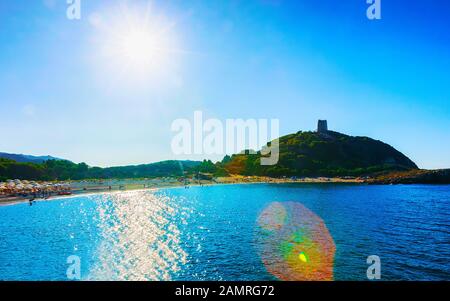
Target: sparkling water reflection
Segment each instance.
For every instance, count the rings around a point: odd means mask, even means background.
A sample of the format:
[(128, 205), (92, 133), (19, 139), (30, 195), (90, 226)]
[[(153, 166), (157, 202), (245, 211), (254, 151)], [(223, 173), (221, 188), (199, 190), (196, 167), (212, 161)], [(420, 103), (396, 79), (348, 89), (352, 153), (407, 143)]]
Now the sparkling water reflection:
[(183, 222), (184, 215), (179, 212), (180, 208), (167, 197), (158, 197), (151, 193), (144, 191), (117, 192), (110, 195), (104, 195), (99, 203), (98, 209), (99, 215), (99, 226), (101, 238), (97, 253), (98, 259), (86, 279), (131, 280), (170, 280), (173, 274), (180, 270), (180, 265), (186, 264), (186, 253), (180, 245), (180, 232), (177, 226), (177, 222)]

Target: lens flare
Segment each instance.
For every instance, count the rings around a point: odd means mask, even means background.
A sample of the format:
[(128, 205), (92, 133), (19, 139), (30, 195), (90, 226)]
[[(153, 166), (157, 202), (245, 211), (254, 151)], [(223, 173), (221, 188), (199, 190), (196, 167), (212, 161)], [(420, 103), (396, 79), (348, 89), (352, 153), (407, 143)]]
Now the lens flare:
[(302, 262), (306, 263), (308, 260), (304, 252), (302, 252), (299, 254), (299, 258)]
[(322, 219), (315, 214), (300, 203), (290, 202), (274, 202), (264, 209), (257, 220), (256, 237), (257, 247), (263, 262), (270, 273), (282, 280), (333, 280), (333, 265), (335, 250), (335, 246), (332, 238)]

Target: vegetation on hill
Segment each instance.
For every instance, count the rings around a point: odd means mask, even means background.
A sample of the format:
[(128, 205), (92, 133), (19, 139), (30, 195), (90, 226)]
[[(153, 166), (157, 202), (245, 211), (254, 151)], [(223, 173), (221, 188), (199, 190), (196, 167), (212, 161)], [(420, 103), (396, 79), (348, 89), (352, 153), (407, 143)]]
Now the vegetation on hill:
[(221, 163), (221, 162), (214, 163), (210, 160), (204, 160), (204, 161), (199, 164), (199, 165), (192, 168), (188, 171), (188, 174), (192, 174), (194, 175), (202, 173), (203, 174), (210, 174), (216, 177), (220, 177), (227, 176), (230, 174), (225, 169)]
[(42, 163), (48, 160), (63, 160), (61, 159), (50, 156), (36, 156), (20, 154), (16, 154), (6, 153), (0, 152), (0, 160), (1, 158), (13, 160), (18, 162), (27, 163)]
[(280, 156), (278, 164), (271, 166), (260, 165), (261, 153), (253, 154), (246, 153), (234, 155), (226, 162), (222, 162), (222, 167), (231, 174), (254, 175), (262, 175), (275, 177), (286, 176), (358, 176), (371, 174), (382, 171), (387, 171), (417, 169), (416, 164), (391, 146), (380, 141), (365, 137), (355, 137), (331, 131), (325, 133), (305, 132), (300, 132), (284, 136), (279, 139)]
[(33, 180), (75, 180), (96, 178), (100, 179), (115, 178), (144, 178), (174, 176), (182, 176), (184, 170), (188, 171), (202, 163), (194, 161), (165, 161), (149, 164), (130, 166), (104, 168), (96, 167), (90, 167), (84, 163), (76, 164), (72, 162), (63, 160), (49, 160), (42, 163), (38, 163), (18, 162), (13, 160), (0, 158), (0, 180), (12, 179)]

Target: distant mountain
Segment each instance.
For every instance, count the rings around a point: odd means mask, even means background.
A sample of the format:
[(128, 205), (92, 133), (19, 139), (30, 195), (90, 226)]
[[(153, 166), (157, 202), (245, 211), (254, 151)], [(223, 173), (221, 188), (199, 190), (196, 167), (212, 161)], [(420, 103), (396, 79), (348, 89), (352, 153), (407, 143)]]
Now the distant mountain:
[(260, 165), (261, 154), (238, 154), (232, 156), (222, 163), (227, 172), (231, 174), (278, 176), (333, 176), (362, 175), (385, 171), (398, 171), (414, 169), (418, 168), (416, 164), (403, 154), (388, 144), (366, 137), (355, 137), (332, 131), (320, 132), (299, 132), (281, 137), (279, 141), (280, 154), (278, 164), (271, 166), (264, 166)]
[(42, 163), (48, 160), (64, 160), (59, 158), (58, 158), (47, 155), (48, 156), (38, 156), (19, 154), (13, 154), (0, 152), (0, 158), (3, 158), (13, 160), (17, 162), (26, 163)]

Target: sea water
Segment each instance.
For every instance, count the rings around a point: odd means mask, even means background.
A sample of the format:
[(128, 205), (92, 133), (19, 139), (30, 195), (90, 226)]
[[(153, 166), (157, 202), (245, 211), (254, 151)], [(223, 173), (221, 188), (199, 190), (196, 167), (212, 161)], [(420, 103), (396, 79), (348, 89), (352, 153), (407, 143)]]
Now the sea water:
[[(376, 255), (381, 259), (381, 280), (450, 280), (450, 185), (400, 185), (302, 184), (244, 184), (116, 192), (72, 197), (38, 202), (31, 206), (27, 203), (0, 207), (0, 280), (68, 280), (67, 273), (71, 263), (66, 260), (75, 256), (80, 259), (80, 280), (265, 280), (290, 279), (272, 271), (278, 270), (274, 263), (285, 264), (282, 257), (276, 258), (287, 245), (272, 232), (270, 248), (265, 248), (266, 241), (258, 229), (262, 214), (273, 208), (285, 208), (283, 212), (291, 216), (290, 227), (309, 225), (307, 221), (299, 220), (313, 217), (321, 225), (306, 239), (313, 240), (323, 230), (328, 250), (326, 263), (332, 265), (332, 280), (367, 280), (367, 256)], [(270, 230), (282, 229), (284, 217), (279, 223), (276, 216)], [(306, 264), (310, 257), (303, 253), (288, 257), (299, 258)], [(316, 254), (320, 255), (321, 245), (316, 243)], [(262, 254), (259, 250), (273, 250)], [(290, 214), (293, 207), (298, 213)]]

